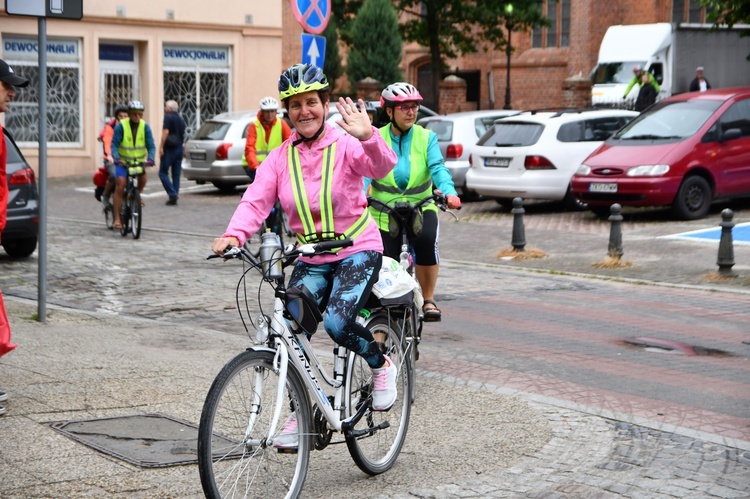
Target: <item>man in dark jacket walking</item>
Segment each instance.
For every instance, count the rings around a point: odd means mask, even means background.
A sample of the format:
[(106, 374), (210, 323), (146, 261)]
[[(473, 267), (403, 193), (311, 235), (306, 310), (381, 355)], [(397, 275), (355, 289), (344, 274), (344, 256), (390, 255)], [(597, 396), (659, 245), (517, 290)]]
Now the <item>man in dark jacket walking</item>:
[[(168, 100), (165, 105), (165, 114), (159, 152), (160, 156), (160, 162), (159, 177), (168, 196), (167, 205), (176, 205), (178, 200), (182, 158), (185, 131), (186, 125), (179, 113), (179, 104), (173, 100)], [(170, 169), (172, 178), (170, 182)]]

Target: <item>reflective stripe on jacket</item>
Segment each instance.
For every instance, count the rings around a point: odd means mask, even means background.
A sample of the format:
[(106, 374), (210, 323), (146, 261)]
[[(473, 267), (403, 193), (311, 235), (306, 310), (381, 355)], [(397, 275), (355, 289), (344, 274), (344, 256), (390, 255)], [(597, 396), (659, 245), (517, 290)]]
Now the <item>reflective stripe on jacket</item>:
[(314, 216), (311, 210), (304, 182), (304, 177), (301, 169), (299, 153), (296, 147), (288, 147), (288, 165), (293, 194), (298, 214), (304, 228), (304, 233), (296, 236), (301, 244), (348, 238), (354, 239), (361, 233), (370, 221), (370, 213), (365, 209), (359, 219), (342, 233), (336, 233), (334, 224), (332, 192), (336, 146), (335, 142), (324, 148), (321, 169), (321, 183), (319, 195), (320, 217), (320, 233), (316, 229)]

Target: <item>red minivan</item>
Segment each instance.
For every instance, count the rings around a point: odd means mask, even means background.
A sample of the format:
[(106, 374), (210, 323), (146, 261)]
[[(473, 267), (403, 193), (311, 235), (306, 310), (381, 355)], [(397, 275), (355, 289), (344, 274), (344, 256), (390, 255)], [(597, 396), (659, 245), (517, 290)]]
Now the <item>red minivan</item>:
[(718, 198), (750, 196), (750, 87), (736, 87), (675, 95), (656, 103), (608, 139), (581, 164), (571, 182), (572, 193), (595, 213), (601, 216), (609, 216), (611, 204), (618, 203), (622, 206), (671, 206), (674, 217), (686, 220), (698, 219), (706, 216), (713, 201)]

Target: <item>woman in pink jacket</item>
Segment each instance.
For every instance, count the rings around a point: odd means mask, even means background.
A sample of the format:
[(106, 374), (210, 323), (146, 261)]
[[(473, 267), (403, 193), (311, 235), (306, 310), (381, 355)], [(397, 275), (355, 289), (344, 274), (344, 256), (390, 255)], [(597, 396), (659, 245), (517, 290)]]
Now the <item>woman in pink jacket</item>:
[[(373, 405), (374, 410), (388, 410), (395, 401), (397, 368), (381, 352), (370, 332), (356, 322), (356, 318), (378, 277), (382, 259), (383, 246), (378, 226), (370, 216), (363, 188), (365, 177), (382, 178), (394, 167), (397, 157), (371, 124), (362, 100), (358, 108), (351, 99), (339, 99), (337, 107), (343, 119), (338, 122), (345, 132), (326, 124), (329, 105), (329, 83), (319, 67), (308, 64), (296, 64), (282, 73), (279, 82), (280, 97), (296, 130), (280, 147), (273, 150), (257, 170), (255, 180), (247, 189), (224, 234), (213, 242), (212, 251), (221, 255), (228, 245), (240, 246), (258, 230), (278, 197), (300, 242), (312, 242), (348, 237), (354, 241), (353, 246), (342, 249), (337, 254), (298, 258), (288, 286), (305, 286), (321, 304), (327, 296), (327, 305), (323, 320), (326, 331), (335, 342), (361, 355), (373, 369), (374, 384)], [(290, 438), (276, 439), (275, 446), (292, 448), (297, 446), (296, 419), (291, 417), (282, 433)]]

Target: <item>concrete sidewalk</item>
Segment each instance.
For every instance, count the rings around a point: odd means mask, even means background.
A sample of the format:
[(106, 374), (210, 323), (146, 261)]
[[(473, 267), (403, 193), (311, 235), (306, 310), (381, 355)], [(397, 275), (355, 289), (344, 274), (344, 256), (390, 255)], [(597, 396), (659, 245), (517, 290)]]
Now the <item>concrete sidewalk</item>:
[[(50, 307), (46, 325), (33, 320), (36, 303), (8, 297), (6, 303), (13, 328), (13, 340), (21, 345), (0, 362), (4, 389), (10, 394), (4, 405), (8, 412), (0, 420), (0, 497), (202, 497), (196, 464), (161, 468), (141, 468), (77, 442), (49, 428), (51, 423), (145, 414), (163, 414), (197, 426), (205, 394), (221, 366), (250, 343), (240, 336), (178, 324)], [(354, 464), (343, 444), (313, 452), (303, 497), (397, 497), (415, 490), (434, 490), (469, 479), (481, 488), (482, 480), (518, 463), (551, 443), (554, 419), (562, 419), (558, 410), (530, 404), (489, 391), (426, 378), (419, 381), (419, 399), (412, 412), (412, 425), (404, 448), (394, 469), (377, 477), (367, 477)], [(589, 440), (593, 434), (606, 439), (602, 421), (580, 414), (581, 426), (591, 425), (594, 431), (581, 432), (580, 437)], [(502, 426), (501, 438), (479, 441), (481, 429)]]

